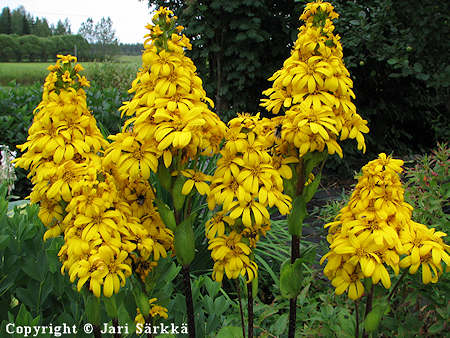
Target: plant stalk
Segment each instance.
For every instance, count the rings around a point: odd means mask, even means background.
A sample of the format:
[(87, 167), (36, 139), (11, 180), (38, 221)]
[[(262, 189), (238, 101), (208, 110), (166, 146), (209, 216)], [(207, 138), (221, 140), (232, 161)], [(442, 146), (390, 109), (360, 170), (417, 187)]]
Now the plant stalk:
[(120, 338), (121, 336), (121, 334), (115, 331), (118, 331), (119, 323), (118, 318), (113, 318), (112, 320), (112, 324), (115, 330), (114, 329), (115, 333), (113, 335), (114, 338)]
[(359, 317), (358, 302), (359, 301), (355, 300), (355, 319), (356, 323), (355, 328), (355, 338), (359, 338)]
[[(253, 304), (253, 287), (252, 282), (248, 283), (247, 282), (248, 300), (248, 338), (253, 338), (254, 334), (253, 319), (254, 321)], [(245, 334), (244, 337), (245, 338)]]
[(392, 298), (395, 292), (395, 291), (398, 287), (404, 278), (407, 274), (408, 270), (404, 270), (401, 276), (397, 281), (391, 290), (388, 296), (388, 300), (389, 302)]
[(185, 296), (186, 306), (188, 318), (188, 326), (189, 336), (190, 338), (194, 338), (196, 337), (195, 330), (195, 326), (194, 311), (191, 286), (190, 277), (190, 266), (188, 265), (182, 267), (182, 271), (183, 275), (185, 290)]
[(239, 280), (235, 278), (235, 282), (238, 296), (239, 301), (239, 305), (241, 321), (241, 325), (243, 334), (243, 338), (246, 338), (245, 330), (244, 315), (242, 306), (242, 302), (240, 289)]
[(95, 338), (100, 338), (102, 337), (101, 330), (100, 326), (95, 324), (93, 324), (93, 333)]
[[(294, 338), (295, 336), (296, 322), (296, 313), (297, 297), (295, 297), (290, 299), (289, 306), (289, 322), (288, 337), (290, 338)], [(298, 236), (294, 235), (292, 235), (291, 244), (291, 264), (293, 264), (294, 263), (296, 259), (300, 257), (300, 240)]]
[(153, 333), (153, 317), (152, 319), (151, 315), (147, 315), (149, 316), (144, 316), (145, 322), (146, 323), (150, 324), (151, 327), (150, 332), (147, 332), (147, 338), (154, 338)]
[[(297, 297), (293, 297), (295, 298), (290, 299), (289, 306), (289, 321), (288, 338), (295, 338), (296, 323), (297, 311), (296, 312), (297, 304)], [(300, 160), (296, 169), (297, 173), (296, 196), (302, 195), (304, 188), (305, 183), (304, 170), (304, 165), (303, 160)], [(293, 264), (300, 255), (300, 237), (296, 235), (292, 235), (291, 240), (291, 264)]]
[[(367, 296), (365, 313), (364, 317), (365, 319), (372, 309), (373, 296), (374, 292), (374, 285), (375, 284), (371, 283), (371, 287), (368, 295)], [(363, 338), (369, 337), (365, 330), (365, 328), (363, 328)]]

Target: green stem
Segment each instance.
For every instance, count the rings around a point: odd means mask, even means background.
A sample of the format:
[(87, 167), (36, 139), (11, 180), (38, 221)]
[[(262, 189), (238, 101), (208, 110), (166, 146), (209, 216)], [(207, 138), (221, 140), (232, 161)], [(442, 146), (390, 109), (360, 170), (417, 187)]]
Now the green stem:
[(359, 338), (359, 313), (358, 306), (358, 302), (356, 299), (355, 304), (355, 319), (356, 323), (355, 328), (355, 338)]

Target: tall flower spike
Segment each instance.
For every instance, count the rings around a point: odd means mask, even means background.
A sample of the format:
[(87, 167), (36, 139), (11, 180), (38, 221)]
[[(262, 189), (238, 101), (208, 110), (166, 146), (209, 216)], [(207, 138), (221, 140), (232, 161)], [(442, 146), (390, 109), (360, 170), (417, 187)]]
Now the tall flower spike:
[(385, 288), (391, 288), (390, 275), (386, 267), (391, 268), (395, 274), (399, 274), (399, 268), (409, 267), (409, 273), (415, 273), (422, 267), (422, 279), (424, 284), (437, 282), (439, 275), (443, 274), (442, 261), (448, 266), (450, 262), (448, 253), (449, 248), (441, 238), (447, 235), (442, 232), (437, 232), (411, 220), (413, 208), (403, 200), (404, 192), (399, 176), (402, 171), (403, 161), (392, 158), (383, 153), (378, 158), (370, 162), (362, 168), (362, 173), (347, 205), (342, 209), (334, 222), (329, 223), (325, 226), (329, 232), (327, 239), (330, 244), (330, 250), (321, 260), (321, 264), (327, 260), (324, 272), (336, 289), (336, 294), (341, 294), (348, 290), (348, 296), (352, 299), (358, 299), (364, 294), (364, 288), (361, 282), (364, 278), (371, 278), (374, 284), (381, 282)]
[(168, 169), (176, 159), (175, 170), (182, 169), (189, 159), (201, 155), (211, 155), (218, 152), (220, 143), (225, 133), (225, 126), (216, 115), (208, 107), (208, 103), (212, 108), (213, 102), (206, 96), (201, 80), (196, 74), (196, 68), (193, 63), (184, 53), (184, 49), (190, 49), (191, 45), (188, 38), (180, 32), (184, 29), (176, 24), (176, 18), (169, 9), (162, 8), (157, 11), (152, 20), (153, 24), (146, 26), (150, 31), (144, 44), (143, 63), (129, 91), (135, 95), (121, 107), (122, 114), (129, 117), (121, 133), (110, 138), (114, 141), (106, 152), (106, 161), (117, 164), (121, 173), (134, 177), (148, 178), (151, 171), (157, 172), (158, 161)]
[(290, 167), (283, 168), (276, 166), (270, 152), (271, 142), (267, 133), (271, 129), (266, 127), (267, 120), (259, 120), (259, 115), (239, 114), (239, 116), (229, 122), (229, 130), (226, 136), (226, 141), (220, 153), (222, 157), (218, 161), (208, 196), (208, 204), (211, 210), (217, 208), (217, 212), (206, 224), (205, 234), (209, 240), (209, 248), (214, 261), (213, 278), (218, 281), (222, 281), (224, 273), (228, 278), (236, 279), (239, 275), (246, 276), (248, 283), (257, 276), (257, 265), (252, 259), (252, 251), (255, 247), (261, 235), (265, 235), (270, 228), (270, 215), (268, 209), (273, 206), (277, 207), (281, 214), (287, 214), (291, 208), (291, 198), (283, 193), (283, 184), (282, 175), (291, 175)]
[[(30, 197), (32, 203), (40, 203), (39, 217), (48, 229), (43, 240), (64, 234), (64, 243), (58, 254), (62, 263), (61, 273), (67, 272), (72, 282), (77, 281), (78, 291), (85, 285), (99, 298), (102, 293), (107, 297), (118, 292), (132, 272), (132, 260), (152, 259), (157, 260), (171, 247), (170, 232), (161, 227), (159, 233), (155, 234), (146, 222), (150, 219), (151, 224), (157, 224), (158, 216), (155, 211), (144, 220), (140, 219), (148, 204), (152, 204), (152, 196), (144, 197), (143, 206), (138, 213), (134, 212), (133, 197), (128, 194), (119, 194), (121, 176), (117, 180), (112, 170), (104, 165), (101, 154), (108, 143), (104, 140), (93, 117), (87, 109), (84, 87), (89, 85), (88, 81), (78, 73), (83, 69), (79, 64), (73, 65), (76, 61), (76, 57), (59, 55), (56, 65), (49, 67), (50, 72), (44, 85), (43, 99), (34, 112), (34, 118), (27, 141), (24, 145), (18, 147), (26, 152), (16, 161), (16, 165), (29, 169), (34, 185)], [(126, 186), (133, 188), (129, 181)]]
[(342, 140), (349, 138), (357, 140), (359, 150), (365, 151), (364, 133), (368, 133), (367, 121), (363, 120), (356, 112), (356, 107), (350, 100), (355, 97), (352, 89), (353, 83), (344, 64), (340, 37), (334, 34), (334, 26), (332, 20), (339, 17), (330, 3), (319, 0), (308, 4), (300, 18), (305, 22), (300, 31), (289, 58), (284, 63), (283, 68), (274, 73), (269, 80), (274, 81), (272, 87), (263, 92), (268, 98), (262, 100), (261, 105), (275, 114), (285, 110), (285, 115), (281, 122), (281, 139), (292, 147), (297, 148), (300, 156), (316, 151), (322, 152), (326, 147), (329, 154), (337, 153), (341, 157), (343, 156), (341, 148), (337, 142), (338, 137)]

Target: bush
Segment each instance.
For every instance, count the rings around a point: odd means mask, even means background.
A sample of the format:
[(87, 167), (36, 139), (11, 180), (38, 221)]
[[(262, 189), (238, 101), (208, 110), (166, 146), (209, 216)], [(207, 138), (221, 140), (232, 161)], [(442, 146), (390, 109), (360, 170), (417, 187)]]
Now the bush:
[(450, 233), (450, 183), (449, 179), (450, 157), (450, 150), (447, 144), (438, 144), (437, 148), (428, 155), (417, 156), (412, 162), (413, 166), (406, 170), (406, 198), (408, 202), (414, 206), (413, 218), (419, 222), (436, 228), (446, 233)]

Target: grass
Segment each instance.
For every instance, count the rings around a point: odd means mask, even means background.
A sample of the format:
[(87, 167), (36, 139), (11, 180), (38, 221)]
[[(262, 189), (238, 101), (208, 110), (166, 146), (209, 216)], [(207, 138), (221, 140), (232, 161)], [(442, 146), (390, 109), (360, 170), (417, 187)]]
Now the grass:
[[(0, 64), (0, 86), (4, 86), (9, 84), (14, 81), (16, 84), (29, 85), (33, 84), (37, 82), (42, 84), (48, 73), (47, 67), (55, 62), (4, 62)], [(135, 67), (137, 69), (141, 62), (141, 56), (119, 55), (113, 61), (121, 64), (125, 64)], [(86, 69), (86, 74), (89, 78), (89, 73), (90, 69), (96, 69), (101, 62), (81, 62), (82, 66)]]

